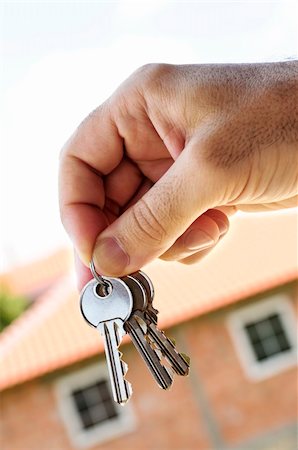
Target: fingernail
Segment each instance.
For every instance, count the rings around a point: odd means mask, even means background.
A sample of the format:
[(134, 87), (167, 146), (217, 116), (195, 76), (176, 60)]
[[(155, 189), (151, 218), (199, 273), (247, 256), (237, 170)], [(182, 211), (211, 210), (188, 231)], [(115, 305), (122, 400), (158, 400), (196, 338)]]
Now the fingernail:
[(112, 275), (117, 276), (121, 275), (129, 263), (129, 257), (119, 244), (116, 239), (112, 238), (105, 238), (98, 241), (96, 244), (93, 257), (94, 262), (99, 271), (104, 275)]
[(219, 229), (220, 235), (221, 236), (227, 233), (228, 229), (229, 229), (229, 225), (223, 221), (219, 220), (221, 219), (216, 218), (215, 220), (217, 225)]
[(189, 231), (185, 237), (184, 243), (187, 248), (187, 249), (192, 250), (199, 250), (198, 251), (206, 249), (214, 245), (215, 241), (207, 234), (201, 230), (198, 230), (194, 229)]
[(224, 213), (219, 210), (213, 209), (207, 211), (206, 215), (215, 221), (218, 227), (219, 231), (219, 235), (221, 236), (227, 233), (227, 232), (229, 228), (229, 222), (228, 218)]

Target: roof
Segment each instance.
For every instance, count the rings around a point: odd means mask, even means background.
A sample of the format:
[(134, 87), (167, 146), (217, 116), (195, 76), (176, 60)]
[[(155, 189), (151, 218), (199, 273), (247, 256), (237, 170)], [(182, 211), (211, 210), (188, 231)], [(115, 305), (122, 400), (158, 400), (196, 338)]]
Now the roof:
[(63, 248), (44, 258), (42, 260), (34, 261), (24, 266), (16, 267), (11, 271), (0, 274), (0, 286), (4, 286), (8, 290), (14, 294), (18, 294), (33, 297), (39, 294), (54, 283), (58, 278), (69, 272), (72, 260), (71, 252), (67, 249)]
[[(266, 290), (293, 280), (297, 274), (297, 218), (295, 209), (281, 213), (240, 215), (232, 220), (231, 230), (215, 251), (197, 265), (185, 266), (175, 263), (157, 261), (147, 266), (144, 270), (152, 279), (156, 290), (155, 305), (160, 311), (159, 328), (167, 328), (201, 315), (229, 305)], [(26, 312), (3, 332), (0, 337), (0, 360), (2, 367), (0, 374), (0, 388), (4, 389), (77, 362), (103, 351), (103, 343), (95, 330), (87, 325), (80, 315), (79, 304), (79, 295), (76, 290), (74, 278), (71, 274), (63, 277), (49, 290)]]

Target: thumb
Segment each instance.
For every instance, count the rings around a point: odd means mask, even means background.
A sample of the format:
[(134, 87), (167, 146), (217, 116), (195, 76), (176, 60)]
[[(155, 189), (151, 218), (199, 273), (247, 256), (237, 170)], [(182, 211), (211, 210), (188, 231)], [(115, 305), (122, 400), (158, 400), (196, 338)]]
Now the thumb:
[(177, 240), (196, 218), (208, 209), (213, 207), (219, 202), (216, 198), (213, 179), (201, 165), (193, 156), (192, 148), (185, 148), (178, 158), (171, 167), (140, 200), (127, 210), (98, 236), (94, 249), (93, 258), (97, 271), (105, 275), (120, 276), (134, 272), (155, 258), (163, 254)]

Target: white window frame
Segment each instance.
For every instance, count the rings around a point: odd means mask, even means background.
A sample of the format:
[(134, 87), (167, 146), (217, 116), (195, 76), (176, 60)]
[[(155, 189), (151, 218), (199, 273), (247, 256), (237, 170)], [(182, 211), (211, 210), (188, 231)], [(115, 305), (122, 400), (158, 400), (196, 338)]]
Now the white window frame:
[[(227, 319), (227, 325), (236, 349), (241, 365), (250, 380), (257, 381), (273, 376), (296, 365), (297, 363), (297, 328), (295, 312), (287, 295), (280, 293), (271, 296), (264, 300), (259, 300), (252, 304), (240, 308), (230, 313)], [(273, 355), (267, 360), (257, 361), (253, 348), (248, 335), (245, 329), (245, 325), (250, 322), (259, 321), (274, 313), (278, 313), (287, 337), (291, 346), (290, 350)]]
[(117, 410), (118, 416), (98, 424), (88, 429), (84, 429), (81, 422), (80, 416), (72, 396), (72, 392), (79, 389), (83, 389), (94, 383), (105, 380), (109, 383), (109, 376), (105, 362), (99, 362), (62, 376), (56, 381), (54, 387), (58, 405), (58, 410), (61, 418), (67, 430), (69, 438), (76, 448), (87, 447), (113, 439), (135, 430), (136, 426), (136, 420), (130, 403), (124, 407), (114, 403)]

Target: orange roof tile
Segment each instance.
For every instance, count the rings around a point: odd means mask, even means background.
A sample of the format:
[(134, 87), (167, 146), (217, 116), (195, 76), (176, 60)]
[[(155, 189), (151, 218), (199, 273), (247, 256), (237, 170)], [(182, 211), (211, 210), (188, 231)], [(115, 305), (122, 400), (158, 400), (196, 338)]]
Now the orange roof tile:
[[(153, 280), (156, 290), (155, 306), (160, 310), (160, 327), (165, 328), (219, 308), (292, 280), (297, 276), (297, 222), (296, 211), (291, 210), (282, 213), (241, 216), (235, 218), (229, 234), (212, 254), (195, 266), (183, 266), (176, 263), (157, 261), (147, 266), (145, 270)], [(0, 388), (4, 389), (91, 356), (103, 351), (103, 344), (96, 331), (87, 325), (81, 317), (79, 307), (79, 297), (74, 286), (74, 279), (69, 276), (59, 281), (25, 313), (4, 331), (0, 337), (0, 360), (2, 367), (0, 374)]]
[(29, 296), (40, 293), (46, 288), (47, 288), (61, 276), (67, 273), (72, 265), (72, 252), (68, 249), (61, 249), (41, 260), (34, 261), (24, 266), (15, 267), (13, 271), (0, 274), (0, 286), (2, 286), (6, 289), (15, 294), (27, 295)]

